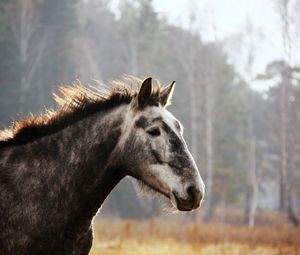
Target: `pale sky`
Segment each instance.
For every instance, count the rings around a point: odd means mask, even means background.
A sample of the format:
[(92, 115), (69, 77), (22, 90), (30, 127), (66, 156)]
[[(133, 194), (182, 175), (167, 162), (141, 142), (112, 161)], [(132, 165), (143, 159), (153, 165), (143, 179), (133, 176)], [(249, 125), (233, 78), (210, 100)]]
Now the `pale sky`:
[[(263, 36), (254, 36), (255, 47), (254, 48), (254, 54), (253, 75), (263, 72), (266, 64), (275, 59), (281, 59), (284, 55), (284, 49), (281, 34), (281, 28), (280, 21), (276, 12), (276, 2), (279, 0), (153, 0), (156, 11), (167, 19), (171, 23), (184, 27), (190, 27), (190, 17), (192, 12), (196, 17), (193, 28), (198, 30), (204, 41), (212, 41), (216, 40), (221, 41), (239, 33), (247, 34), (245, 30), (247, 20), (250, 20), (257, 34), (261, 34)], [(244, 74), (247, 51), (246, 43), (241, 49), (240, 44), (229, 42), (227, 48), (230, 59), (240, 73)], [(300, 45), (299, 36), (293, 36), (293, 55), (291, 61), (293, 64), (300, 63), (300, 52), (296, 44)], [(263, 90), (267, 87), (257, 82), (252, 85), (255, 89)], [(291, 33), (296, 35), (296, 25)], [(114, 0), (115, 4), (120, 1)], [(298, 29), (300, 33), (300, 25)]]

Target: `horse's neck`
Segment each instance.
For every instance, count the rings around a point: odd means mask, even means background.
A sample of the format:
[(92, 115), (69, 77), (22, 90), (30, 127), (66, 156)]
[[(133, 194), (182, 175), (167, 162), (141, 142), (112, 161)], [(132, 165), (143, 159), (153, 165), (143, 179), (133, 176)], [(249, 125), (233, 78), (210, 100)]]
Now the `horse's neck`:
[[(78, 122), (54, 134), (40, 139), (34, 143), (28, 145), (28, 150), (37, 151), (37, 158), (32, 160), (36, 161), (40, 169), (35, 169), (46, 174), (44, 181), (50, 189), (61, 189), (64, 191), (56, 190), (52, 191), (57, 194), (64, 194), (64, 203), (68, 203), (67, 207), (72, 209), (72, 215), (79, 214), (75, 217), (81, 217), (88, 218), (93, 217), (109, 193), (120, 180), (123, 176), (123, 172), (117, 160), (113, 158), (116, 154), (117, 146), (121, 133), (121, 128), (123, 120), (121, 108), (105, 112), (100, 112), (92, 116)], [(58, 181), (53, 186), (50, 182), (54, 180)]]

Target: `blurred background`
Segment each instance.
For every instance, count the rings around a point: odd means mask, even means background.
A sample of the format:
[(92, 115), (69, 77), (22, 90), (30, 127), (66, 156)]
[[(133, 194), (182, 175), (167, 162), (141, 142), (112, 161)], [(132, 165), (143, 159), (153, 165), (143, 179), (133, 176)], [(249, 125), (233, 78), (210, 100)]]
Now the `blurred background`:
[[(37, 113), (55, 105), (51, 93), (61, 84), (70, 84), (77, 78), (84, 83), (93, 85), (93, 78), (108, 84), (109, 80), (121, 79), (125, 73), (143, 77), (152, 76), (166, 84), (173, 80), (177, 82), (173, 103), (170, 109), (185, 127), (184, 135), (207, 186), (205, 200), (201, 209), (195, 212), (171, 214), (163, 211), (160, 201), (138, 196), (129, 178), (121, 182), (109, 197), (95, 220), (95, 233), (94, 254), (140, 254), (217, 254), (232, 254), (234, 249), (243, 254), (254, 254), (252, 247), (268, 248), (264, 254), (300, 254), (300, 234), (298, 226), (300, 217), (300, 46), (300, 0), (294, 0), (197, 0), (122, 0), (0, 0), (0, 129), (9, 126), (13, 120), (22, 118), (30, 112)], [(230, 246), (231, 243), (240, 243), (247, 246)], [(211, 243), (220, 250), (209, 248)], [(134, 250), (134, 245), (145, 248)]]

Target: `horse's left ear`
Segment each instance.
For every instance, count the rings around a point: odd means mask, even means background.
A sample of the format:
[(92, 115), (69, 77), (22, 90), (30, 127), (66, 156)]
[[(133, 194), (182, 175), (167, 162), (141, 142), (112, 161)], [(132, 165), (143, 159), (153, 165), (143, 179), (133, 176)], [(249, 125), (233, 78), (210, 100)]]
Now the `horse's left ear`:
[(174, 91), (175, 85), (175, 81), (172, 81), (167, 87), (163, 88), (163, 89), (160, 93), (160, 102), (163, 107), (166, 107), (171, 104), (171, 99)]
[(151, 95), (152, 91), (152, 79), (151, 77), (147, 77), (142, 83), (140, 89), (138, 93), (138, 104), (140, 108), (143, 108), (147, 103)]

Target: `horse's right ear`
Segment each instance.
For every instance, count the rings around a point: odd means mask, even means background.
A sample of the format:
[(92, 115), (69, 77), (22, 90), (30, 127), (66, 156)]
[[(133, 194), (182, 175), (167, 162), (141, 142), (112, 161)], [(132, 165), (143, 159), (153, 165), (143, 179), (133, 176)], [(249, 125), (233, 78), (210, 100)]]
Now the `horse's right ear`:
[(152, 91), (152, 79), (150, 76), (143, 81), (138, 93), (138, 104), (139, 108), (142, 108), (146, 106), (149, 98), (150, 98)]

